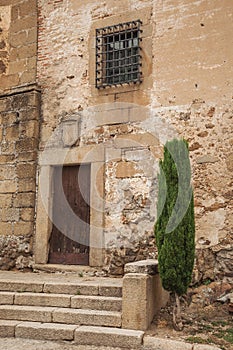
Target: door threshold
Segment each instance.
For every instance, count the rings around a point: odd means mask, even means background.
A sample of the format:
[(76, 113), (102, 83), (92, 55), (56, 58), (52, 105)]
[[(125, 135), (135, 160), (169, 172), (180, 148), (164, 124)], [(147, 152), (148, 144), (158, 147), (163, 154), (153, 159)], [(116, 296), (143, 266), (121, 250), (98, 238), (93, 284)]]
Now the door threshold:
[(41, 271), (54, 273), (55, 272), (69, 272), (78, 273), (91, 272), (95, 272), (99, 270), (101, 271), (101, 268), (96, 268), (88, 266), (82, 265), (73, 265), (53, 264), (36, 264), (33, 266), (33, 270), (36, 271), (38, 270)]

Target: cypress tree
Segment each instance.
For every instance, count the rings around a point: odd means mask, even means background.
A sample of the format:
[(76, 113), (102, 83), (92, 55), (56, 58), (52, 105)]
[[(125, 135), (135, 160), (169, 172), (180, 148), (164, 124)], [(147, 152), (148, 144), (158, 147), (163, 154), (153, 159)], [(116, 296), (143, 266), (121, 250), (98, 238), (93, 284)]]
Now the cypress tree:
[[(194, 262), (195, 250), (195, 232), (193, 192), (191, 184), (191, 169), (190, 165), (187, 141), (174, 139), (164, 145), (164, 160), (160, 160), (158, 180), (159, 187), (157, 209), (157, 220), (155, 226), (155, 235), (158, 251), (159, 271), (163, 287), (168, 291), (175, 293), (177, 305), (173, 313), (173, 319), (175, 328), (179, 329), (183, 326), (180, 317), (180, 305), (179, 296), (185, 294), (191, 281)], [(176, 323), (178, 318), (180, 326)]]

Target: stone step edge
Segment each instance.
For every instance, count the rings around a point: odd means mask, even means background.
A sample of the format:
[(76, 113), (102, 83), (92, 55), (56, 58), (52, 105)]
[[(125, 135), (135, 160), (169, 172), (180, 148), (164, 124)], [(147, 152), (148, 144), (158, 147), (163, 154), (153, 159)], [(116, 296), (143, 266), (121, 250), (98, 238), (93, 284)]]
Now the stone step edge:
[(5, 279), (0, 279), (0, 292), (27, 292), (40, 293), (63, 294), (86, 295), (113, 296), (118, 297), (122, 297), (122, 285), (111, 284), (111, 282), (102, 284), (95, 281), (68, 282), (61, 283), (53, 281), (51, 282), (40, 282), (34, 281), (30, 282), (17, 280), (13, 281)]
[[(96, 302), (109, 303), (109, 302), (116, 303), (121, 303), (122, 299), (121, 297), (117, 297), (94, 295), (73, 295), (65, 294), (43, 293), (21, 292), (9, 292), (5, 291), (0, 293), (0, 305), (11, 305), (40, 306), (44, 306), (74, 308), (74, 309), (78, 307), (73, 306), (77, 300), (81, 300), (92, 303)], [(40, 298), (45, 299), (47, 298), (51, 300), (52, 305), (49, 305), (49, 300), (47, 305), (41, 305), (39, 300)], [(38, 298), (38, 302), (35, 301), (36, 298)], [(114, 310), (109, 309), (110, 312)], [(122, 310), (118, 309), (117, 312)], [(91, 308), (94, 310), (96, 308)]]
[(130, 330), (112, 327), (87, 326), (77, 325), (69, 325), (57, 323), (26, 322), (13, 320), (0, 320), (0, 337), (12, 337), (48, 340), (68, 340), (81, 345), (107, 345), (111, 342), (115, 346), (129, 347), (125, 344), (129, 344), (131, 348), (142, 344), (142, 340), (144, 335), (143, 331)]
[[(46, 339), (40, 337), (44, 336), (48, 338), (47, 340), (63, 340), (64, 335), (61, 331), (62, 329), (66, 332), (72, 334), (72, 339), (64, 339), (73, 343), (73, 339), (77, 345), (77, 337), (85, 336), (85, 341), (88, 340), (87, 334), (92, 331), (92, 335), (95, 334), (101, 333), (101, 338), (103, 334), (108, 334), (108, 346), (110, 346), (109, 335), (115, 331), (119, 334), (132, 336), (134, 334), (140, 344), (139, 348), (143, 345), (143, 349), (154, 350), (162, 349), (171, 350), (175, 349), (178, 350), (221, 350), (214, 345), (197, 344), (193, 344), (182, 341), (178, 341), (174, 339), (165, 339), (146, 335), (143, 331), (138, 331), (107, 327), (86, 326), (68, 325), (55, 323), (51, 328), (51, 323), (27, 322), (12, 320), (0, 320), (0, 338), (13, 338), (22, 335), (27, 339), (29, 334), (31, 335), (28, 330), (30, 327), (41, 331), (36, 333), (38, 338), (33, 339)], [(119, 339), (117, 344), (115, 337), (113, 347), (119, 347)], [(58, 338), (57, 332), (63, 335)], [(91, 344), (90, 339), (88, 345), (97, 345), (96, 344)], [(124, 342), (123, 347), (129, 346)], [(46, 333), (47, 328), (51, 332)], [(24, 336), (24, 329), (26, 329), (26, 333)], [(133, 350), (132, 345), (130, 345), (130, 349)], [(54, 327), (54, 333), (51, 331)], [(92, 341), (97, 340), (92, 338)], [(43, 336), (43, 329), (45, 333)], [(134, 349), (135, 347), (135, 341), (134, 343)]]
[(65, 308), (49, 307), (31, 306), (13, 305), (0, 305), (0, 319), (15, 320), (33, 322), (53, 323), (74, 324), (80, 324), (98, 326), (117, 327), (121, 327), (121, 312), (113, 311), (98, 310), (80, 309)]

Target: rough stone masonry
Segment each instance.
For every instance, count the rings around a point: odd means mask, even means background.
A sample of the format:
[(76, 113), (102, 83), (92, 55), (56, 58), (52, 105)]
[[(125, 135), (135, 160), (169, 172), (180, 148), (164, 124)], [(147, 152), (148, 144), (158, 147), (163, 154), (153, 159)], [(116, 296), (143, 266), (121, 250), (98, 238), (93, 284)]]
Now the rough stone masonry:
[[(153, 228), (156, 217), (157, 176), (159, 159), (162, 155), (164, 142), (174, 136), (183, 137), (189, 141), (195, 200), (197, 255), (193, 281), (220, 278), (232, 279), (232, 171), (233, 167), (232, 102), (232, 66), (233, 50), (230, 44), (232, 28), (232, 0), (216, 1), (165, 0), (161, 1), (144, 0), (106, 1), (89, 0), (85, 2), (69, 0), (34, 1), (1, 0), (0, 44), (1, 104), (1, 167), (0, 175), (1, 219), (0, 241), (2, 245), (0, 266), (5, 269), (15, 267), (30, 267), (35, 256), (47, 263), (51, 225), (48, 215), (40, 198), (41, 188), (39, 184), (43, 170), (49, 171), (62, 160), (43, 162), (43, 155), (50, 150), (55, 154), (68, 154), (64, 162), (69, 165), (90, 162), (95, 196), (90, 200), (98, 206), (93, 208), (91, 217), (93, 229), (91, 240), (94, 246), (95, 236), (102, 242), (102, 246), (91, 250), (91, 265), (102, 266), (108, 273), (121, 274), (125, 263), (137, 260), (156, 257)], [(95, 29), (137, 19), (142, 21), (141, 55), (142, 59), (142, 84), (126, 85), (100, 89), (95, 89)], [(95, 148), (98, 156), (89, 156)], [(46, 188), (52, 180), (49, 174)], [(53, 197), (49, 188), (48, 197)]]

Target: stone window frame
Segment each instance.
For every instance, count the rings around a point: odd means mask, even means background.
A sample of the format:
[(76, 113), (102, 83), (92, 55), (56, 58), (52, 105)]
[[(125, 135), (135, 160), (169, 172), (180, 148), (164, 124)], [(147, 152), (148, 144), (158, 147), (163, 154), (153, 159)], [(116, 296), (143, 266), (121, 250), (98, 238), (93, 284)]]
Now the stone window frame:
[[(152, 15), (153, 11), (151, 6), (144, 8), (140, 9), (140, 16), (138, 10), (111, 16), (94, 21), (91, 27), (89, 37), (89, 72), (90, 104), (108, 103), (116, 101), (116, 96), (123, 95), (127, 98), (127, 101), (139, 104), (141, 104), (141, 99), (136, 93), (143, 93), (143, 104), (148, 104), (147, 91), (149, 92), (153, 85), (152, 74), (153, 55), (152, 50), (152, 38), (153, 26)], [(134, 18), (139, 18), (142, 23), (140, 30), (142, 30), (140, 48), (141, 46), (140, 55), (142, 56), (141, 61), (141, 72), (143, 78), (141, 84), (126, 84), (109, 86), (103, 89), (104, 88), (96, 89), (96, 29), (128, 22), (136, 20)], [(129, 99), (128, 92), (132, 95)]]

